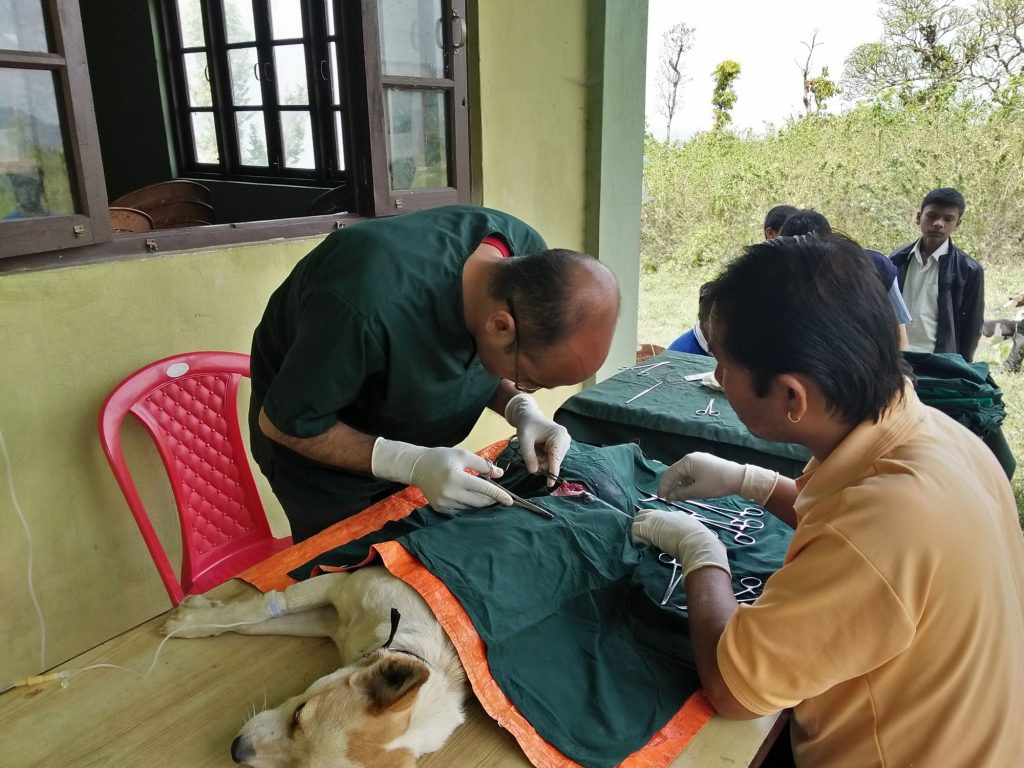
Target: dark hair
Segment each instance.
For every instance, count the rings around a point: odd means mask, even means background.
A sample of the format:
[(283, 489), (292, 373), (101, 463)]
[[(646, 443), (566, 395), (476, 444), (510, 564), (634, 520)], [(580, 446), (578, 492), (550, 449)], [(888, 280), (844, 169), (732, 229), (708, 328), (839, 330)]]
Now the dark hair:
[(713, 305), (714, 281), (708, 281), (701, 285), (699, 289), (698, 306), (698, 322), (703, 323), (708, 323)]
[(789, 216), (799, 210), (796, 206), (782, 204), (775, 206), (769, 210), (765, 217), (763, 226), (764, 230), (770, 228), (777, 232)]
[(589, 268), (601, 263), (587, 254), (565, 249), (552, 249), (502, 260), (489, 285), (491, 297), (509, 302), (513, 306), (519, 342), (524, 349), (545, 348), (565, 340), (593, 316), (591, 304), (592, 294), (581, 289)]
[(821, 388), (829, 408), (847, 423), (855, 424), (865, 420), (876, 421), (896, 394), (902, 391), (903, 377), (911, 372), (900, 354), (897, 324), (886, 294), (878, 289), (878, 281), (868, 257), (857, 243), (843, 236), (784, 237), (747, 247), (743, 256), (731, 262), (714, 282), (714, 344), (751, 372), (754, 391), (759, 398), (767, 395), (773, 377), (786, 373), (800, 373)]
[(923, 198), (920, 210), (931, 204), (947, 207), (955, 207), (959, 210), (961, 217), (965, 209), (965, 201), (961, 193), (954, 188), (936, 188), (931, 191)]
[(795, 236), (816, 234), (823, 237), (833, 234), (832, 228), (827, 218), (822, 214), (812, 209), (801, 209), (788, 216), (778, 232), (779, 236)]

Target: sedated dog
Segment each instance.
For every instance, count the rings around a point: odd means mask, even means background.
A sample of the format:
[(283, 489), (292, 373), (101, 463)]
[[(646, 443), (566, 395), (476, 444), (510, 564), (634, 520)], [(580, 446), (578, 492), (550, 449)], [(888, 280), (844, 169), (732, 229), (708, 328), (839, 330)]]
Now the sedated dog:
[[(378, 565), (347, 573), (324, 574), (279, 591), (227, 604), (200, 596), (189, 597), (176, 608), (161, 631), (180, 637), (214, 636), (226, 632), (332, 637), (339, 650), (341, 667), (275, 708), (253, 716), (230, 745), (233, 761), (256, 768), (413, 768), (419, 756), (439, 749), (465, 718), (463, 707), (468, 694), (466, 676), (455, 649), (427, 605), (413, 589)], [(401, 617), (395, 627), (391, 609), (397, 609)]]

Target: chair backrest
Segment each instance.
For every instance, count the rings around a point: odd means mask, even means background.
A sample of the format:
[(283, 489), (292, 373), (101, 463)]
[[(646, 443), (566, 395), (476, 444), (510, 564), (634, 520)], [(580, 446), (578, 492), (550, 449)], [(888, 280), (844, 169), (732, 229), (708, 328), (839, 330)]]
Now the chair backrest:
[[(273, 538), (249, 465), (237, 413), (237, 392), (241, 376), (249, 376), (249, 355), (230, 352), (198, 352), (169, 357), (146, 366), (127, 377), (109, 394), (100, 411), (99, 430), (103, 449), (172, 601), (175, 605), (187, 595), (206, 591), (289, 544), (290, 540)], [(122, 423), (129, 412), (139, 419), (154, 441), (171, 484), (181, 526), (182, 558), (180, 577), (176, 576), (145, 509), (125, 461), (120, 438)]]

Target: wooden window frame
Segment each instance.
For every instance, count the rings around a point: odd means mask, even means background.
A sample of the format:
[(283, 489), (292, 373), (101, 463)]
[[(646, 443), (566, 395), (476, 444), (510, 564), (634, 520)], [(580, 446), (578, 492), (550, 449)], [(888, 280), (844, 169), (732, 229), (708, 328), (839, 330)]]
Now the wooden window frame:
[[(339, 44), (348, 48), (350, 57), (363, 63), (358, 72), (349, 66), (338, 86), (348, 93), (350, 142), (346, 150), (346, 167), (351, 172), (352, 208), (344, 213), (202, 226), (113, 236), (111, 230), (80, 16), (76, 0), (45, 0), (61, 55), (0, 52), (0, 65), (55, 69), (61, 72), (61, 95), (66, 101), (66, 150), (70, 155), (69, 165), (83, 213), (75, 216), (0, 222), (0, 274), (134, 258), (171, 251), (253, 243), (272, 238), (313, 237), (365, 219), (448, 204), (470, 202), (469, 111), (466, 38), (462, 21), (466, 18), (466, 0), (443, 0), (445, 53), (448, 77), (435, 81), (416, 78), (385, 78), (381, 74), (377, 0), (334, 0), (336, 24), (342, 29)], [(393, 190), (390, 186), (385, 98), (386, 88), (396, 86), (444, 90), (448, 101), (448, 187), (417, 190)], [(452, 47), (455, 28), (463, 36), (461, 46)], [(72, 234), (73, 226), (83, 225), (83, 233)], [(364, 115), (364, 119), (353, 119), (355, 111)]]
[(55, 95), (61, 115), (68, 174), (76, 213), (65, 216), (52, 216), (0, 222), (0, 264), (8, 257), (25, 253), (24, 243), (31, 243), (32, 251), (48, 251), (110, 241), (112, 235), (89, 77), (79, 8), (76, 0), (45, 0), (42, 5), (54, 49), (52, 53), (0, 50), (0, 67), (53, 72), (57, 86)]

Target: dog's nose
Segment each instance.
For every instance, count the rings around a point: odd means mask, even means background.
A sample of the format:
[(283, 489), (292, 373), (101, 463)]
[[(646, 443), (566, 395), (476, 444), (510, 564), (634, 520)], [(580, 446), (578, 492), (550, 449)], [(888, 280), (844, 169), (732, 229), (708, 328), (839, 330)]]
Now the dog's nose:
[(252, 751), (248, 744), (244, 742), (241, 736), (237, 736), (233, 741), (231, 745), (231, 755), (234, 762), (240, 764), (245, 763), (251, 757)]

